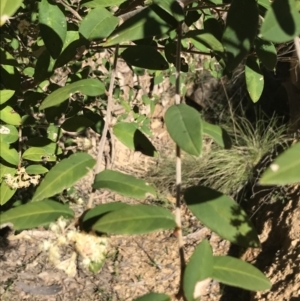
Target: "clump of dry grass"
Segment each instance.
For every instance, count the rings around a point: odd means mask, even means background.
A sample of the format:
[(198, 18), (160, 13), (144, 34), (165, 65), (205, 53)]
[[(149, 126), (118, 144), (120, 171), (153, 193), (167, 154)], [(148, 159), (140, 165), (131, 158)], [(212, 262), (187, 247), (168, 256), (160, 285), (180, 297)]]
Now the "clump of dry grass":
[[(233, 121), (228, 121), (221, 125), (227, 132), (230, 136), (232, 140), (232, 147), (229, 149), (223, 149), (217, 145), (209, 138), (205, 140), (202, 155), (198, 158), (185, 154), (183, 155), (182, 166), (182, 173), (183, 187), (200, 184), (207, 186), (220, 191), (225, 194), (235, 196), (244, 188), (247, 183), (255, 182), (258, 173), (256, 169), (261, 168), (261, 161), (266, 158), (270, 160), (278, 148), (284, 149), (288, 146), (291, 139), (287, 135), (287, 125), (283, 124), (279, 125), (279, 119), (275, 117), (268, 120), (261, 114), (257, 114), (257, 120), (254, 125), (246, 118), (235, 116)], [(154, 183), (159, 190), (163, 193), (174, 192), (175, 174), (175, 167), (174, 158), (162, 155), (160, 162), (156, 168), (149, 171), (146, 177), (148, 181)]]

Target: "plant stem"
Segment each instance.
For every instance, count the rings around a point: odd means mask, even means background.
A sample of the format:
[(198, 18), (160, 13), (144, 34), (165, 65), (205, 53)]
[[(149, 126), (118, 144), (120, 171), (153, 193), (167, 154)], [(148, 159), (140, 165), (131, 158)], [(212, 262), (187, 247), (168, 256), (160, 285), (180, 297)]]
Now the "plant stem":
[[(181, 211), (181, 189), (182, 175), (181, 166), (182, 168), (181, 161), (181, 151), (180, 147), (176, 144), (176, 208), (175, 215), (177, 227), (177, 231), (176, 232), (178, 241), (180, 262), (180, 278), (179, 289), (177, 295), (178, 300), (182, 297), (185, 300), (183, 289), (183, 279), (185, 267), (184, 244), (182, 232)], [(176, 62), (176, 83), (175, 87), (176, 91), (175, 98), (175, 104), (179, 105), (181, 101), (180, 92), (180, 82), (181, 60), (181, 43), (182, 29), (182, 25), (183, 24), (179, 23), (177, 31)]]
[[(116, 45), (115, 49), (115, 53), (113, 66), (108, 93), (108, 98), (106, 112), (105, 122), (98, 148), (97, 156), (97, 160), (95, 170), (95, 175), (96, 175), (101, 171), (101, 167), (103, 156), (104, 149), (107, 136), (111, 122), (111, 112), (113, 105), (113, 91), (116, 75), (116, 68), (117, 64), (118, 56), (119, 45)], [(87, 208), (91, 208), (94, 197), (94, 191), (93, 191), (90, 196), (88, 203)], [(110, 131), (111, 136), (112, 135), (112, 131)], [(110, 138), (113, 139), (113, 137)], [(114, 153), (114, 151), (111, 152)]]

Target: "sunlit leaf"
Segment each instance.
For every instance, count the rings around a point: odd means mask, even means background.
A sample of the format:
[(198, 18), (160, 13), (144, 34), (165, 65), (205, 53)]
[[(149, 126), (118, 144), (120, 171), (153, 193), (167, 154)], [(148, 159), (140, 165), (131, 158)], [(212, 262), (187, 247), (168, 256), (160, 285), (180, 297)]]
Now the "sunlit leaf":
[(74, 216), (74, 212), (66, 205), (50, 200), (44, 200), (37, 203), (30, 203), (13, 208), (5, 212), (1, 213), (1, 224), (6, 223), (12, 223), (15, 230), (21, 230), (28, 229), (48, 224), (55, 221), (61, 216), (66, 218), (70, 218)]
[(64, 159), (53, 167), (51, 169), (46, 175), (41, 183), (38, 187), (33, 197), (32, 201), (36, 202), (59, 193), (73, 185), (93, 168), (96, 162), (91, 156), (86, 153), (76, 153), (65, 159)]
[(260, 69), (259, 62), (258, 60), (253, 57), (249, 56), (246, 62), (245, 69), (246, 84), (247, 90), (253, 102), (256, 103), (260, 98), (263, 91), (264, 85), (264, 77)]
[(101, 95), (105, 92), (105, 88), (104, 84), (100, 81), (96, 79), (84, 79), (65, 86), (56, 90), (47, 97), (46, 98), (41, 105), (39, 109), (41, 110), (54, 106), (56, 106), (67, 100), (72, 94), (80, 92), (81, 93), (90, 96), (97, 96)]
[(120, 20), (116, 17), (115, 17), (106, 9), (101, 7), (97, 7), (89, 12), (87, 16), (83, 19), (79, 28), (79, 32), (88, 40), (103, 39), (109, 36), (118, 24)]
[(271, 5), (266, 14), (262, 25), (260, 31), (260, 36), (264, 39), (273, 42), (278, 43), (282, 43), (291, 41), (295, 37), (300, 34), (300, 13), (297, 9), (297, 1), (293, 0), (274, 0)]
[(17, 141), (19, 137), (19, 135), (18, 131), (15, 126), (9, 125), (0, 125), (0, 142), (2, 142), (2, 141), (9, 144)]
[(24, 0), (13, 0), (15, 1), (9, 0), (1, 0), (0, 11), (0, 26), (4, 25), (4, 24), (9, 18), (9, 17), (13, 16), (13, 15), (21, 5), (23, 1)]
[(195, 294), (195, 290), (197, 283), (198, 283), (212, 276), (213, 262), (213, 256), (211, 246), (207, 240), (203, 240), (196, 248), (189, 261), (185, 269), (184, 274), (183, 286), (185, 295), (188, 301), (193, 301), (199, 298), (199, 295)]
[(12, 125), (17, 125), (15, 126), (21, 125), (21, 118), (19, 114), (11, 107), (9, 106), (5, 106), (0, 112), (0, 119), (6, 123)]
[(57, 58), (61, 52), (66, 37), (67, 31), (67, 24), (65, 16), (58, 6), (59, 5), (52, 4), (46, 0), (42, 0), (39, 3), (39, 23), (42, 37), (46, 47), (49, 52), (53, 58)]
[(0, 90), (0, 105), (1, 105), (11, 98), (14, 95), (15, 91), (13, 90)]
[(165, 121), (167, 129), (171, 137), (179, 146), (183, 150), (192, 155), (199, 156), (202, 150), (202, 127), (200, 114), (196, 110), (185, 104), (171, 106), (165, 113)]
[(1, 140), (0, 149), (0, 154), (1, 158), (2, 158), (7, 162), (13, 165), (18, 165), (19, 163), (19, 155), (17, 151), (13, 148), (10, 148), (10, 145), (2, 141)]
[(45, 167), (43, 165), (35, 164), (34, 165), (30, 165), (26, 167), (26, 173), (30, 174), (31, 175), (37, 175), (47, 173), (49, 170)]
[(263, 174), (260, 181), (260, 184), (265, 185), (284, 185), (296, 183), (300, 182), (300, 141), (298, 143), (292, 146), (277, 158), (273, 162), (267, 170)]
[(49, 152), (43, 148), (39, 147), (30, 147), (22, 154), (22, 158), (26, 160), (28, 160), (36, 162), (43, 162), (41, 161), (50, 162), (54, 162), (57, 160), (56, 156), (53, 152)]
[(106, 46), (110, 46), (129, 41), (133, 41), (155, 36), (157, 35), (161, 35), (177, 27), (178, 22), (169, 14), (157, 5), (150, 5), (131, 17), (118, 27), (106, 41), (103, 45)]
[[(0, 204), (1, 206), (8, 202), (13, 196), (17, 190), (18, 189), (14, 189), (8, 186), (5, 181), (2, 181), (0, 185)], [(2, 214), (1, 212), (0, 225), (2, 222)]]
[(164, 208), (155, 206), (145, 205), (132, 205), (120, 209), (106, 214), (102, 217), (94, 224), (93, 229), (100, 232), (112, 234), (126, 234), (128, 235), (143, 234), (159, 230), (164, 230), (173, 229), (176, 227), (176, 223), (173, 214), (168, 210)]
[(256, 291), (267, 290), (271, 288), (271, 283), (269, 279), (261, 272), (255, 267), (248, 263), (236, 258), (227, 256), (214, 256), (213, 261), (213, 267), (212, 278), (216, 280), (225, 284), (233, 286), (242, 288), (247, 290)]
[(107, 170), (109, 169), (103, 171), (96, 175), (94, 183), (92, 188), (99, 189), (108, 189), (123, 195), (126, 196), (141, 199), (145, 198), (148, 194), (153, 195), (157, 195), (153, 186), (146, 183), (144, 180), (136, 178), (133, 176), (118, 172), (119, 171)]
[(250, 247), (259, 247), (260, 243), (254, 227), (244, 210), (233, 200), (229, 197), (208, 187), (198, 186), (187, 188), (184, 194), (184, 199), (192, 213), (206, 226), (210, 229), (215, 232), (223, 238), (228, 240), (233, 243), (243, 246)]

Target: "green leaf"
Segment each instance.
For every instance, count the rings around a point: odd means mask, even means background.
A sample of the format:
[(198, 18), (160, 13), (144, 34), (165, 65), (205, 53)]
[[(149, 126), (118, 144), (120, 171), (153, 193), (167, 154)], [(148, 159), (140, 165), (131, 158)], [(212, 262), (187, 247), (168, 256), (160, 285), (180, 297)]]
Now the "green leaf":
[(147, 294), (146, 294), (133, 300), (134, 301), (171, 301), (171, 297), (165, 294), (152, 292)]
[(17, 126), (21, 124), (21, 119), (20, 115), (16, 112), (15, 112), (13, 108), (9, 106), (5, 106), (0, 112), (0, 119), (6, 123), (11, 125), (15, 125)]
[(171, 106), (165, 113), (165, 121), (168, 132), (173, 140), (178, 144), (181, 149), (188, 153), (192, 155), (199, 156), (202, 150), (202, 127), (200, 114), (196, 110), (185, 104)]
[(163, 34), (177, 27), (178, 22), (170, 15), (157, 5), (152, 5), (142, 9), (140, 12), (139, 12), (127, 20), (116, 29), (103, 45), (104, 46), (110, 46), (122, 43), (122, 42), (140, 40), (149, 37), (158, 36)]
[(33, 197), (32, 201), (36, 202), (59, 193), (75, 184), (75, 183), (89, 172), (94, 166), (96, 162), (91, 156), (85, 153), (75, 153), (68, 158), (64, 159), (53, 167), (46, 175), (42, 182), (38, 187)]
[(0, 156), (7, 162), (15, 166), (19, 164), (19, 155), (17, 151), (13, 148), (10, 148), (9, 144), (6, 143), (1, 141), (0, 148)]
[(277, 158), (274, 161), (270, 166), (263, 174), (260, 180), (260, 184), (265, 185), (284, 185), (296, 183), (300, 182), (300, 142), (292, 146)]
[[(0, 183), (0, 205), (2, 206), (10, 200), (17, 190), (18, 189), (13, 189), (6, 184), (5, 181), (2, 181), (1, 185)], [(2, 222), (2, 217), (3, 213), (1, 213), (0, 225)]]
[(1, 0), (0, 11), (0, 26), (4, 25), (5, 23), (9, 18), (9, 17), (13, 16), (13, 15), (21, 5), (23, 1), (24, 0), (13, 0), (15, 1), (7, 0)]
[(259, 62), (258, 60), (253, 57), (249, 56), (247, 59), (246, 63), (245, 68), (246, 86), (249, 94), (253, 102), (255, 103), (259, 100), (264, 88), (264, 77), (260, 69)]
[(211, 277), (213, 268), (213, 256), (211, 246), (207, 240), (203, 240), (196, 248), (189, 261), (186, 267), (184, 272), (183, 287), (185, 295), (188, 301), (193, 301), (201, 297), (197, 293), (196, 289), (196, 285), (200, 282), (206, 279)]
[(81, 93), (90, 96), (98, 96), (104, 94), (105, 90), (105, 87), (103, 83), (96, 79), (83, 79), (56, 90), (48, 96), (46, 98), (41, 105), (39, 109), (40, 110), (59, 105), (60, 104), (69, 98), (72, 94), (80, 92)]
[(269, 279), (261, 272), (256, 268), (250, 264), (239, 259), (228, 256), (214, 256), (213, 270), (212, 274), (212, 278), (216, 280), (225, 284), (241, 288), (248, 290), (255, 291), (267, 290), (271, 288), (271, 283)]
[(202, 119), (203, 130), (203, 134), (210, 136), (217, 144), (223, 148), (227, 149), (231, 148), (232, 143), (231, 142), (230, 136), (228, 134), (224, 129), (217, 125), (211, 124), (203, 120)]
[(86, 232), (89, 232), (94, 224), (102, 217), (106, 214), (123, 208), (129, 206), (128, 204), (119, 202), (114, 202), (112, 203), (108, 203), (99, 205), (94, 208), (87, 211), (84, 215), (82, 221), (82, 226)]
[(179, 22), (183, 21), (185, 19), (185, 15), (183, 9), (177, 1), (171, 0), (153, 0), (153, 3), (156, 4), (165, 11), (172, 16)]
[(203, 49), (203, 45), (214, 52), (219, 55), (222, 55), (224, 51), (224, 48), (222, 44), (215, 36), (210, 33), (209, 33), (204, 30), (191, 30), (183, 37), (186, 39), (190, 39), (191, 41), (197, 49), (201, 50)]
[(83, 19), (79, 28), (79, 32), (88, 40), (103, 39), (109, 36), (113, 31), (119, 22), (118, 18), (113, 16), (107, 9), (101, 7), (97, 7), (89, 12), (87, 16)]
[(82, 116), (75, 116), (65, 120), (61, 126), (65, 131), (74, 132), (80, 132), (93, 125), (94, 123), (94, 122)]
[(49, 52), (54, 59), (58, 57), (63, 47), (67, 32), (67, 26), (66, 17), (57, 5), (50, 4), (47, 0), (42, 0), (39, 4), (39, 23), (42, 37), (46, 47)]
[(26, 167), (26, 173), (32, 175), (37, 175), (47, 173), (49, 170), (45, 167), (41, 165), (37, 164), (33, 164), (35, 165), (30, 165)]
[(192, 213), (206, 226), (210, 229), (215, 232), (223, 238), (228, 240), (233, 243), (247, 247), (259, 247), (260, 243), (256, 233), (255, 229), (244, 210), (234, 201), (229, 197), (208, 187), (196, 186), (187, 188), (184, 194), (184, 199)]
[(227, 57), (226, 60), (226, 67), (228, 71), (233, 71), (241, 62), (251, 49), (258, 27), (258, 11), (257, 2), (254, 0), (233, 0), (228, 12), (225, 31), (222, 38), (224, 47), (225, 47)]
[(277, 51), (273, 43), (257, 38), (256, 40), (255, 38), (255, 47), (258, 57), (264, 66), (270, 70), (274, 70), (276, 66), (277, 62)]
[(111, 190), (125, 196), (134, 198), (141, 199), (145, 198), (148, 194), (155, 196), (156, 194), (154, 187), (146, 183), (144, 180), (136, 178), (133, 176), (121, 173), (116, 171), (110, 170), (105, 170), (96, 175), (95, 180), (93, 184), (93, 189), (103, 189), (103, 188)]
[(18, 131), (15, 126), (9, 125), (0, 125), (0, 142), (4, 142), (9, 144), (12, 143), (16, 142), (18, 139), (19, 138)]
[(300, 35), (300, 14), (297, 8), (297, 2), (294, 0), (275, 0), (271, 5), (266, 14), (262, 25), (260, 31), (260, 37), (266, 40), (276, 43), (282, 43), (291, 41), (296, 36)]
[(123, 208), (109, 213), (105, 215), (101, 218), (94, 224), (93, 229), (100, 232), (112, 234), (126, 234), (128, 235), (143, 234), (151, 232), (158, 230), (164, 230), (173, 229), (177, 226), (173, 215), (170, 211), (165, 208), (147, 205), (143, 205), (134, 205)]
[(114, 5), (118, 5), (126, 1), (127, 0), (91, 0), (93, 1), (84, 2), (86, 3), (81, 3), (81, 6), (86, 7), (108, 7)]
[(29, 229), (40, 226), (48, 224), (55, 221), (61, 216), (68, 218), (72, 218), (74, 216), (74, 212), (66, 205), (47, 199), (37, 203), (30, 203), (23, 205), (17, 207), (9, 210), (1, 214), (1, 223), (12, 223), (14, 226), (14, 230), (20, 230)]
[(4, 104), (7, 101), (14, 95), (15, 91), (13, 90), (0, 90), (0, 105)]
[(5, 176), (3, 175), (9, 174), (13, 176), (16, 174), (17, 169), (14, 167), (13, 167), (3, 164), (0, 163), (0, 182), (1, 182), (3, 177)]
[(155, 70), (164, 70), (168, 69), (169, 66), (167, 62), (161, 54), (153, 47), (152, 47), (140, 45), (138, 46), (128, 47), (127, 49), (123, 51), (121, 55), (124, 60), (129, 64), (138, 67), (146, 69)]
[(39, 147), (30, 147), (23, 153), (22, 157), (23, 159), (32, 161), (37, 162), (43, 162), (41, 161), (50, 162), (55, 162), (57, 159), (56, 155), (52, 152), (49, 152), (43, 148)]
[(121, 142), (131, 150), (140, 151), (145, 155), (152, 156), (156, 156), (157, 154), (155, 147), (152, 144), (149, 140), (138, 128), (137, 124), (135, 123), (118, 122), (114, 127), (113, 130), (114, 134), (119, 141)]

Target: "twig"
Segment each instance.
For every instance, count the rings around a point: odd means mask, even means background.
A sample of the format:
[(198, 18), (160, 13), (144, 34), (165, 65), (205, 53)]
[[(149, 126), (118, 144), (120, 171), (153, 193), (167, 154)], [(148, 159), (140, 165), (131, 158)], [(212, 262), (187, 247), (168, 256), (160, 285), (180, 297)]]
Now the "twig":
[(82, 18), (78, 13), (77, 11), (76, 11), (62, 0), (56, 0), (57, 2), (61, 4), (66, 8), (80, 21), (82, 20)]
[[(113, 91), (116, 75), (116, 68), (118, 56), (119, 45), (117, 45), (115, 49), (115, 53), (113, 67), (111, 75), (110, 83), (109, 87), (106, 114), (105, 122), (98, 148), (97, 159), (95, 170), (96, 175), (101, 171), (101, 167), (104, 149), (107, 136), (111, 122), (111, 112), (113, 105)], [(88, 200), (87, 208), (91, 208), (94, 197), (94, 190), (90, 195), (89, 202)], [(113, 138), (111, 135), (111, 139), (114, 139)], [(112, 132), (110, 132), (111, 134), (112, 135)]]
[[(176, 208), (175, 215), (177, 227), (176, 233), (178, 241), (180, 262), (180, 277), (179, 290), (176, 297), (179, 299), (181, 298), (185, 299), (183, 288), (183, 277), (186, 264), (185, 262), (184, 249), (184, 243), (182, 231), (181, 212), (181, 184), (182, 180), (181, 161), (181, 151), (180, 147), (176, 144)], [(175, 98), (175, 104), (179, 105), (181, 101), (180, 92), (180, 81), (181, 59), (181, 43), (182, 29), (182, 25), (183, 24), (179, 23), (177, 31), (177, 35), (176, 58), (176, 83), (175, 87), (176, 91)]]
[(19, 158), (18, 169), (20, 169), (22, 164), (22, 148), (23, 144), (22, 131), (22, 126), (19, 126), (18, 137), (18, 150)]
[[(207, 55), (211, 56), (213, 54), (209, 52), (204, 52), (193, 50), (181, 50), (181, 52), (195, 54), (203, 55)], [(92, 45), (91, 47), (90, 45), (90, 49), (97, 50), (101, 50), (107, 48), (111, 48), (111, 46)], [(125, 48), (134, 47), (138, 47), (135, 45), (119, 45), (119, 48)], [(157, 49), (158, 50), (164, 51), (165, 48), (163, 47), (159, 47), (151, 45), (150, 45), (146, 47), (153, 47)]]
[(299, 64), (300, 62), (300, 37), (295, 37), (294, 39), (294, 43), (296, 51), (296, 53), (298, 58)]

